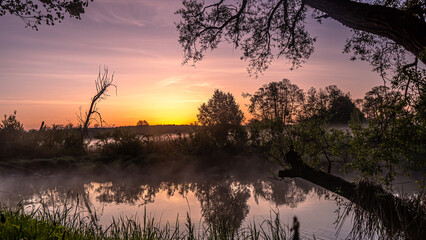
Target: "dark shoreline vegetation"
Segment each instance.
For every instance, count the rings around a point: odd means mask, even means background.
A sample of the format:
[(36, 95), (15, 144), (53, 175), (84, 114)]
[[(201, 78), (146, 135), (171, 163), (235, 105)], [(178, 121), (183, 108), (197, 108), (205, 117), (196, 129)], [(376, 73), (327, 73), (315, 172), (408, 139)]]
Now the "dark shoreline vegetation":
[[(178, 174), (189, 168), (196, 172), (211, 171), (225, 175), (229, 170), (244, 171), (251, 169), (262, 169), (276, 178), (300, 178), (305, 179), (349, 200), (353, 204), (347, 207), (348, 212), (356, 214), (352, 236), (356, 238), (371, 237), (376, 235), (388, 238), (418, 239), (426, 233), (426, 211), (424, 199), (426, 140), (424, 108), (425, 99), (424, 94), (417, 98), (406, 98), (398, 92), (384, 87), (375, 87), (355, 104), (348, 94), (333, 86), (318, 90), (312, 88), (307, 93), (288, 80), (266, 84), (253, 94), (243, 94), (250, 100), (249, 111), (254, 117), (243, 126), (244, 116), (232, 94), (216, 90), (210, 100), (200, 106), (197, 123), (191, 126), (147, 126), (147, 121), (141, 121), (141, 126), (110, 129), (88, 129), (92, 119), (89, 112), (80, 127), (55, 125), (49, 126), (42, 125), (39, 130), (25, 131), (15, 113), (5, 117), (0, 126), (0, 169), (4, 172), (20, 172), (49, 174), (53, 172), (83, 169), (91, 174), (112, 169), (126, 169), (142, 173), (165, 169), (164, 176)], [(392, 192), (394, 178), (401, 174), (414, 174), (421, 175), (418, 183), (421, 190), (416, 196), (394, 196)], [(351, 182), (335, 176), (353, 171), (358, 176)], [(150, 135), (156, 127), (160, 135)]]
[(261, 223), (255, 223), (243, 228), (230, 228), (223, 225), (217, 225), (213, 223), (207, 224), (203, 224), (197, 227), (192, 221), (188, 213), (184, 226), (181, 226), (177, 220), (174, 224), (168, 222), (164, 224), (152, 217), (148, 217), (144, 211), (143, 221), (139, 222), (136, 218), (126, 217), (113, 218), (110, 225), (106, 226), (100, 226), (88, 216), (85, 216), (79, 212), (74, 211), (74, 207), (69, 207), (65, 205), (63, 208), (49, 209), (43, 206), (28, 212), (21, 206), (14, 210), (0, 205), (1, 216), (0, 233), (8, 239), (127, 239), (166, 239), (216, 239), (220, 240), (233, 239), (294, 239), (295, 233), (291, 233), (297, 224), (296, 217), (292, 228), (280, 222), (278, 213)]

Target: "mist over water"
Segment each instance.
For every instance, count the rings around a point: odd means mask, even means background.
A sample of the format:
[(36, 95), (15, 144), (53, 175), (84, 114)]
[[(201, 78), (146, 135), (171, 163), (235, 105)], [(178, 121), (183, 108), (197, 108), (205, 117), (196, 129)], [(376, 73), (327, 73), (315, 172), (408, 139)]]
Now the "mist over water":
[(142, 222), (145, 214), (164, 224), (168, 222), (173, 225), (178, 221), (183, 227), (188, 213), (197, 230), (204, 223), (211, 223), (223, 221), (234, 227), (246, 227), (254, 223), (260, 223), (266, 220), (275, 218), (275, 214), (279, 214), (281, 222), (291, 227), (293, 216), (297, 216), (301, 225), (301, 234), (306, 238), (327, 239), (334, 238), (343, 239), (350, 233), (350, 216), (343, 225), (338, 235), (336, 235), (338, 225), (334, 224), (338, 216), (335, 212), (339, 207), (334, 199), (335, 195), (306, 181), (297, 179), (280, 181), (273, 179), (266, 171), (256, 168), (251, 171), (231, 171), (224, 172), (220, 169), (210, 169), (206, 171), (197, 171), (191, 168), (173, 173), (160, 170), (145, 172), (137, 170), (129, 171), (114, 171), (106, 169), (95, 174), (85, 171), (62, 172), (50, 175), (12, 173), (5, 174), (0, 177), (0, 201), (9, 206), (13, 207), (21, 203), (28, 209), (40, 206), (41, 201), (49, 207), (56, 207), (65, 205), (77, 207), (81, 211), (87, 213), (89, 207), (99, 218), (99, 224), (106, 225), (111, 223), (112, 218), (127, 217), (133, 217)]

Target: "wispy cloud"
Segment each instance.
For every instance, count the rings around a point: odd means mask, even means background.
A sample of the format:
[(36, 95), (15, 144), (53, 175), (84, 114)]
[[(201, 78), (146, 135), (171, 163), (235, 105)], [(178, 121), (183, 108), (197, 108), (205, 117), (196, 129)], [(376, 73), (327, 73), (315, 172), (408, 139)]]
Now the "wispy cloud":
[(212, 83), (208, 82), (202, 82), (198, 83), (193, 83), (187, 86), (186, 87), (186, 88), (197, 87), (208, 87), (212, 86)]
[(158, 86), (156, 87), (163, 88), (168, 87), (168, 86), (180, 83), (187, 77), (184, 75), (178, 75), (176, 76), (172, 76), (159, 81), (156, 85)]
[(183, 103), (189, 103), (198, 102), (202, 102), (206, 100), (200, 99), (183, 99), (181, 100), (174, 100), (174, 102)]
[(58, 100), (45, 100), (39, 99), (41, 100), (20, 99), (0, 99), (0, 104), (37, 104), (56, 105), (83, 105), (88, 103), (86, 102), (80, 101), (76, 101)]

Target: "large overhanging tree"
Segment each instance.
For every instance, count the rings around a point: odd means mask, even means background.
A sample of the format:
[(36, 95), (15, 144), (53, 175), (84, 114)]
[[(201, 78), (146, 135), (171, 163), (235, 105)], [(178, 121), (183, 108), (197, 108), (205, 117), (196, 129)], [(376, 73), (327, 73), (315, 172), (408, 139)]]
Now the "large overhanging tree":
[(91, 0), (37, 0), (33, 1), (29, 0), (0, 0), (0, 16), (9, 15), (14, 15), (22, 19), (26, 26), (37, 30), (39, 25), (45, 24), (48, 25), (53, 25), (58, 22), (61, 22), (67, 15), (72, 18), (80, 19), (86, 8)]
[[(242, 59), (249, 61), (248, 71), (256, 75), (267, 69), (273, 58), (283, 57), (289, 60), (293, 68), (301, 65), (310, 57), (314, 50), (315, 37), (311, 36), (305, 26), (306, 17), (311, 16), (319, 21), (325, 18), (331, 18), (350, 28), (353, 34), (344, 47), (344, 52), (352, 54), (351, 60), (358, 59), (369, 62), (385, 81), (390, 81), (395, 89), (404, 94), (404, 100), (410, 103), (405, 110), (423, 109), (426, 90), (426, 71), (424, 67), (426, 60), (426, 4), (421, 0), (268, 0), (261, 1), (250, 0), (184, 0), (182, 9), (176, 11), (183, 18), (177, 25), (179, 40), (184, 50), (185, 62), (196, 62), (203, 59), (205, 52), (217, 48), (220, 42), (227, 42), (242, 50)], [(301, 177), (317, 184), (354, 202), (363, 213), (357, 215), (361, 227), (358, 232), (362, 236), (372, 232), (377, 226), (382, 225), (381, 234), (391, 237), (403, 236), (408, 239), (418, 239), (426, 233), (425, 208), (415, 204), (411, 204), (385, 191), (380, 187), (366, 184), (355, 184), (313, 168), (304, 162), (296, 151), (290, 150), (287, 154), (281, 153), (290, 168), (280, 172), (281, 177)], [(424, 114), (417, 114), (413, 119), (419, 118), (413, 125), (422, 135), (424, 131)], [(389, 116), (397, 122), (401, 121), (393, 113)], [(381, 224), (377, 225), (376, 219), (381, 219)], [(383, 196), (378, 199), (377, 194)]]
[[(242, 59), (249, 60), (249, 72), (256, 74), (267, 69), (273, 58), (282, 57), (289, 59), (293, 67), (298, 67), (310, 57), (314, 50), (315, 37), (311, 36), (305, 27), (306, 16), (311, 16), (320, 21), (325, 18), (332, 18), (353, 30), (353, 37), (347, 41), (344, 51), (353, 53), (352, 59), (358, 59), (369, 61), (374, 68), (385, 80), (390, 79), (394, 83), (406, 89), (417, 90), (425, 87), (424, 70), (419, 69), (419, 62), (426, 63), (426, 4), (421, 0), (361, 0), (357, 1), (345, 0), (267, 0), (263, 1), (247, 0), (218, 0), (214, 1), (184, 0), (182, 9), (176, 12), (182, 16), (182, 21), (177, 24), (179, 32), (179, 40), (184, 50), (186, 63), (190, 61), (196, 62), (202, 59), (206, 50), (215, 49), (221, 41), (227, 41), (243, 51)], [(407, 80), (401, 73), (409, 74), (413, 77), (414, 73), (421, 76), (415, 79)], [(392, 79), (388, 77), (390, 71), (394, 74)]]

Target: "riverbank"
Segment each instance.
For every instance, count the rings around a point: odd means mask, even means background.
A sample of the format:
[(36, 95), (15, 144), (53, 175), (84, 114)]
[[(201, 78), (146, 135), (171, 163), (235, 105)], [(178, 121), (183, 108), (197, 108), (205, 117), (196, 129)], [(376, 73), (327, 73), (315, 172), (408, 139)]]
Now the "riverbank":
[(289, 239), (295, 234), (299, 235), (299, 230), (291, 230), (289, 226), (282, 223), (277, 213), (277, 215), (258, 224), (256, 223), (244, 228), (239, 228), (231, 227), (221, 224), (204, 224), (195, 231), (196, 225), (191, 219), (188, 213), (185, 225), (181, 226), (177, 220), (175, 223), (167, 223), (163, 224), (155, 218), (147, 216), (146, 211), (142, 222), (133, 217), (123, 217), (113, 218), (111, 224), (107, 226), (103, 226), (99, 225), (96, 216), (75, 211), (73, 207), (64, 205), (56, 208), (41, 207), (30, 211), (26, 211), (23, 206), (13, 209), (0, 205), (0, 237), (3, 239), (96, 239), (100, 240), (119, 239), (160, 239), (165, 240), (194, 239), (280, 239), (284, 240)]

